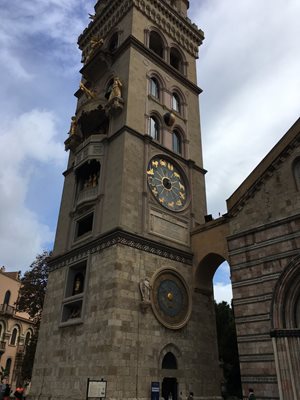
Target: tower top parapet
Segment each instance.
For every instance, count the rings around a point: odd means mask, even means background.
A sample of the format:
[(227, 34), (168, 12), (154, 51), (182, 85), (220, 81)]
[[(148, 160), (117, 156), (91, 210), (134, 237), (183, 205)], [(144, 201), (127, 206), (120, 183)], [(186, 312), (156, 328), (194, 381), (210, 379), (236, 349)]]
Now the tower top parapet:
[[(187, 11), (189, 4), (189, 0), (116, 0), (112, 1), (104, 0), (98, 0), (95, 6), (95, 15), (90, 17), (92, 20), (88, 26), (78, 38), (79, 49), (83, 50), (87, 44), (88, 45), (93, 35), (98, 35), (103, 38), (111, 31), (112, 26), (116, 25), (133, 6), (146, 15), (154, 23), (159, 26), (162, 30), (171, 35), (176, 33), (170, 31), (170, 25), (176, 25), (177, 32), (181, 32), (180, 36), (181, 46), (187, 51), (195, 57), (198, 57), (198, 48), (202, 43), (204, 36), (203, 31), (187, 17)], [(174, 36), (174, 40), (178, 41), (178, 34)]]

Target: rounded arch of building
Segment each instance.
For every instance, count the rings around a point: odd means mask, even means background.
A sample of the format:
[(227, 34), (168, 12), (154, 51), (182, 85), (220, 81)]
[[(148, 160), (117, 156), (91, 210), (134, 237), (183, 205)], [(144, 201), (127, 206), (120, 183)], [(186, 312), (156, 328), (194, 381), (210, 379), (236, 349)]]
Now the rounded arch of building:
[(179, 97), (182, 105), (184, 108), (187, 104), (187, 102), (186, 97), (183, 92), (177, 85), (173, 85), (170, 89), (170, 92), (173, 96), (173, 94), (177, 94)]
[[(111, 30), (109, 35), (106, 39), (105, 43), (105, 47), (109, 50), (114, 51), (118, 46), (119, 48), (121, 35), (124, 32), (120, 30), (119, 27), (116, 27)], [(115, 38), (117, 42), (117, 46), (111, 50), (112, 40), (115, 40)]]
[(157, 80), (160, 86), (160, 90), (166, 90), (166, 82), (161, 73), (156, 70), (152, 69), (148, 71), (146, 75), (149, 80), (153, 78)]
[(32, 328), (28, 328), (25, 333), (24, 335), (25, 337), (25, 345), (29, 344), (30, 341), (33, 336), (33, 332)]
[(299, 272), (300, 264), (300, 255), (291, 260), (291, 262), (284, 270), (281, 274), (276, 284), (272, 299), (271, 310), (271, 329), (300, 329), (300, 276)]
[(171, 343), (169, 343), (162, 349), (159, 355), (158, 362), (158, 369), (161, 370), (162, 370), (163, 361), (165, 357), (168, 353), (170, 353), (175, 357), (177, 364), (177, 369), (180, 369), (180, 363), (182, 355), (181, 351), (180, 350), (175, 344)]
[(162, 47), (162, 59), (166, 60), (166, 56), (168, 47), (168, 43), (162, 31), (155, 26), (151, 25), (152, 26), (148, 26), (144, 31), (145, 35), (145, 44), (149, 49), (150, 47), (150, 42), (151, 34), (153, 33), (159, 36), (161, 40)]
[(180, 63), (179, 68), (173, 67), (176, 68), (180, 72), (185, 75), (186, 74), (186, 70), (187, 64), (186, 57), (181, 48), (175, 43), (171, 43), (169, 53), (170, 53), (169, 58), (170, 56), (170, 63), (172, 66), (172, 53), (179, 56), (180, 60), (178, 60)]
[(11, 331), (10, 342), (11, 345), (17, 345), (20, 339), (20, 337), (22, 333), (22, 329), (21, 325), (17, 324), (14, 324), (12, 327)]
[(200, 262), (199, 262), (195, 272), (195, 284), (196, 288), (202, 290), (208, 294), (213, 294), (213, 278), (216, 271), (221, 264), (226, 261), (225, 255), (222, 255), (217, 253), (211, 252), (204, 256)]

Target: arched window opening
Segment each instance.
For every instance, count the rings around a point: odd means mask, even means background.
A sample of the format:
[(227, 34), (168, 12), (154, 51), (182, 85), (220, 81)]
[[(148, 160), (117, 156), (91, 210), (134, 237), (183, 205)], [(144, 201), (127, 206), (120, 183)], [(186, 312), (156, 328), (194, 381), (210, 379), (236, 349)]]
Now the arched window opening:
[(14, 328), (12, 333), (11, 338), (10, 345), (16, 346), (15, 345), (17, 344), (18, 334), (18, 329), (16, 328)]
[(164, 356), (162, 363), (162, 369), (177, 369), (177, 362), (176, 358), (173, 353), (169, 352)]
[(170, 62), (171, 66), (172, 66), (176, 69), (182, 73), (183, 71), (183, 62), (182, 57), (179, 51), (175, 48), (171, 48), (170, 55)]
[(9, 290), (7, 290), (4, 297), (4, 303), (5, 305), (9, 305), (9, 304), (11, 293)]
[(25, 341), (25, 346), (28, 346), (30, 342), (31, 338), (31, 333), (29, 330), (26, 334)]
[(181, 111), (181, 103), (179, 95), (177, 93), (173, 93), (172, 96), (172, 109), (177, 112), (180, 113)]
[(154, 98), (159, 99), (160, 93), (160, 86), (158, 80), (155, 78), (151, 78), (150, 81), (150, 92), (151, 96), (156, 97)]
[(154, 52), (160, 57), (163, 58), (164, 54), (164, 45), (163, 41), (161, 37), (157, 32), (153, 31), (150, 34), (149, 44), (149, 48)]
[(300, 158), (298, 158), (294, 161), (293, 166), (293, 171), (296, 187), (299, 192), (300, 190)]
[(181, 154), (182, 152), (182, 143), (181, 136), (179, 132), (175, 130), (172, 135), (172, 148), (173, 152), (178, 153), (176, 154)]
[(158, 121), (155, 117), (151, 116), (150, 118), (149, 125), (149, 133), (151, 137), (155, 140), (159, 141), (160, 135), (160, 126)]
[(115, 32), (112, 36), (109, 42), (108, 48), (111, 52), (115, 51), (118, 47), (119, 41), (119, 36), (118, 32)]

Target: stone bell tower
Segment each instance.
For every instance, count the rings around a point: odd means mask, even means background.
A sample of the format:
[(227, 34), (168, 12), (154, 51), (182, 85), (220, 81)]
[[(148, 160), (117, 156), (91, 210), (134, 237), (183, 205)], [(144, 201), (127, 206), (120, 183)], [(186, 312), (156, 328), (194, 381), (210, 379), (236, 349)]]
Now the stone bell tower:
[(70, 154), (65, 179), (48, 287), (40, 333), (31, 392), (33, 398), (46, 399), (85, 399), (88, 379), (107, 381), (106, 397), (112, 399), (150, 399), (151, 382), (159, 383), (161, 397), (176, 400), (191, 391), (202, 399), (219, 399), (220, 386), (213, 299), (194, 287), (195, 267), (190, 242), (190, 230), (203, 221), (206, 210), (204, 176), (202, 157), (198, 97), (201, 91), (196, 84), (196, 58), (204, 34), (187, 18), (188, 0), (99, 0), (95, 6), (95, 14), (78, 41), (82, 54), (81, 80), (77, 92), (78, 103), (65, 144)]

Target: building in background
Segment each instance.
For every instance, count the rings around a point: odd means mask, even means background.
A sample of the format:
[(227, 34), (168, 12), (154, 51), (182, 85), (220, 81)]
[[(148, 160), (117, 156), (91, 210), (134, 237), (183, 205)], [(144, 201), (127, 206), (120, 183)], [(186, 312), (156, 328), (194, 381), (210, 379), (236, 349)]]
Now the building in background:
[(14, 387), (21, 379), (21, 373), (22, 363), (26, 346), (29, 342), (34, 332), (34, 325), (27, 313), (16, 311), (15, 303), (17, 301), (21, 284), (19, 277), (19, 272), (5, 272), (5, 268), (3, 266), (0, 270), (0, 366), (4, 369), (5, 373), (4, 375), (8, 382)]

